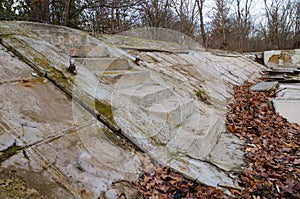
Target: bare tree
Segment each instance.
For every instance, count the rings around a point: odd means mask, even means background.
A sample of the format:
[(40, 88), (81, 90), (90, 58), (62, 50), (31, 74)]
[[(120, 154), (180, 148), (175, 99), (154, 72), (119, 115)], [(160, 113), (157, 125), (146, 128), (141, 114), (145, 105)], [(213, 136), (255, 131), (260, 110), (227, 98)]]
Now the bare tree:
[(171, 0), (172, 4), (172, 7), (176, 14), (179, 20), (175, 24), (177, 25), (172, 28), (173, 29), (174, 29), (189, 36), (191, 36), (193, 37), (195, 32), (196, 26), (197, 8), (196, 3), (195, 3), (191, 0)]
[(296, 23), (294, 18), (293, 18), (295, 11), (296, 13), (293, 1), (289, 0), (272, 0), (270, 4), (269, 5), (267, 0), (264, 0), (265, 10), (265, 14), (267, 21), (266, 26), (262, 25), (261, 26), (261, 27), (266, 38), (268, 38), (268, 46), (269, 48), (278, 49), (283, 49), (287, 47), (288, 41), (290, 38), (291, 40), (291, 35), (293, 27)]
[(30, 7), (30, 11), (31, 19), (32, 21), (41, 22), (45, 22), (49, 23), (50, 22), (49, 9), (49, 0), (30, 0), (26, 2)]
[(215, 48), (223, 49), (224, 50), (228, 49), (228, 40), (227, 35), (229, 34), (231, 25), (230, 26), (229, 12), (231, 5), (231, 1), (229, 0), (214, 0), (215, 3), (214, 12), (212, 23), (212, 30), (210, 38), (210, 44), (209, 42), (210, 47)]
[(293, 47), (296, 48), (300, 48), (300, 1), (299, 1), (295, 3), (295, 8), (294, 19), (295, 23), (294, 34), (294, 42)]
[(245, 51), (247, 48), (247, 43), (249, 43), (249, 36), (252, 25), (251, 16), (251, 11), (253, 0), (235, 0), (236, 6), (236, 12), (233, 20), (233, 24), (235, 29), (233, 30), (238, 42), (238, 45), (235, 45), (237, 50), (241, 52)]
[(205, 29), (204, 25), (205, 27), (204, 20), (204, 16), (203, 12), (204, 4), (205, 0), (196, 0), (196, 1), (198, 8), (200, 23), (200, 28), (202, 40), (202, 45), (203, 43), (204, 47), (207, 47), (207, 38)]
[(58, 1), (52, 0), (51, 8), (52, 18), (54, 23), (67, 26), (79, 28), (90, 31), (94, 33), (117, 33), (129, 29), (133, 26), (132, 19), (137, 15), (136, 8), (144, 0), (122, 0), (124, 1), (116, 0), (64, 0), (62, 5), (55, 4)]
[(171, 10), (171, 6), (169, 0), (145, 0), (145, 1), (141, 6), (140, 12), (142, 17), (142, 21), (143, 25), (151, 27), (160, 27), (167, 28), (171, 27), (171, 24), (173, 20), (173, 14)]
[(65, 0), (65, 20), (64, 24), (65, 26), (69, 26), (70, 17), (70, 13), (72, 2), (72, 0)]

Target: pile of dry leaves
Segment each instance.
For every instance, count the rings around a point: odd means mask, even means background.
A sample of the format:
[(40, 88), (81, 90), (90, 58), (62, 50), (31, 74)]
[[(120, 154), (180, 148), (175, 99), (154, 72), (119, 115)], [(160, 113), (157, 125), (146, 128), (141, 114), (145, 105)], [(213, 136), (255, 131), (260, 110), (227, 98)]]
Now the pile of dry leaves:
[[(227, 116), (227, 129), (246, 142), (245, 150), (248, 163), (248, 168), (242, 172), (240, 178), (236, 184), (239, 188), (230, 190), (235, 197), (240, 198), (300, 198), (300, 185), (299, 181), (300, 175), (300, 160), (299, 141), (300, 129), (299, 125), (293, 124), (288, 122), (275, 111), (270, 98), (274, 97), (276, 91), (262, 92), (254, 92), (250, 90), (251, 83), (247, 83), (242, 86), (235, 87), (235, 96), (234, 101), (230, 106), (230, 110)], [(175, 172), (168, 168), (158, 168), (153, 172), (145, 173), (136, 184), (140, 194), (145, 198), (157, 198), (161, 199), (178, 198), (229, 198), (225, 194), (216, 188), (199, 185), (197, 182), (185, 179), (182, 175)]]
[(227, 129), (236, 135), (247, 143), (245, 150), (248, 161), (248, 168), (242, 174), (240, 180), (240, 186), (245, 189), (240, 192), (236, 191), (235, 195), (243, 196), (247, 198), (251, 196), (257, 196), (269, 198), (300, 198), (300, 185), (299, 181), (300, 177), (300, 155), (299, 146), (300, 126), (296, 124), (290, 123), (287, 120), (276, 113), (271, 101), (269, 99), (274, 97), (276, 91), (260, 92), (255, 92), (250, 90), (251, 83), (248, 83), (242, 86), (235, 87), (235, 99), (227, 116)]
[(183, 175), (173, 171), (172, 169), (166, 167), (157, 169), (152, 173), (147, 173), (140, 177), (139, 182), (135, 184), (138, 188), (140, 193), (144, 198), (159, 199), (171, 199), (192, 198), (224, 198), (226, 195), (221, 191), (213, 187), (203, 186), (195, 181), (189, 180), (183, 177)]

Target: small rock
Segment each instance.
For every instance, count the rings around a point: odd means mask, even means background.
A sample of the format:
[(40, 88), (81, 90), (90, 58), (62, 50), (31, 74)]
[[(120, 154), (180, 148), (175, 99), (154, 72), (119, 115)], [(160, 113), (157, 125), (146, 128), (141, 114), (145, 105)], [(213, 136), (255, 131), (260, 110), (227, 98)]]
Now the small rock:
[(78, 74), (77, 73), (75, 62), (75, 59), (73, 58), (70, 59), (70, 64), (68, 69), (69, 71), (70, 72), (74, 74)]
[(15, 56), (12, 52), (8, 51), (8, 53), (12, 56), (10, 57), (15, 57)]
[(36, 72), (32, 72), (31, 75), (34, 77), (39, 77), (37, 73)]

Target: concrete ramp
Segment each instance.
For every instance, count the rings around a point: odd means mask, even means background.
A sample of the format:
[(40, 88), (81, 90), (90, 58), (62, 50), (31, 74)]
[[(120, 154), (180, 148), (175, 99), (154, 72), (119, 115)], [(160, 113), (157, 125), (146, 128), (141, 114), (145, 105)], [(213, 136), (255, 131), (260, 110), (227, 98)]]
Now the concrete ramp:
[[(233, 86), (256, 79), (264, 68), (239, 54), (229, 53), (221, 51), (204, 51), (192, 50), (188, 51), (164, 52), (144, 49), (140, 51), (132, 47), (129, 52), (109, 45), (113, 38), (105, 43), (83, 32), (63, 27), (21, 22), (0, 22), (1, 41), (3, 46), (14, 55), (27, 64), (35, 71), (34, 75), (42, 77), (58, 88), (69, 97), (68, 105), (73, 107), (71, 116), (75, 119), (93, 121), (94, 124), (79, 125), (78, 138), (82, 143), (77, 151), (72, 148), (71, 152), (57, 152), (61, 162), (57, 165), (54, 160), (50, 165), (57, 172), (48, 174), (68, 176), (70, 170), (74, 176), (69, 182), (67, 176), (62, 183), (71, 194), (78, 196), (74, 187), (78, 186), (77, 181), (83, 184), (101, 181), (99, 178), (109, 179), (112, 174), (111, 180), (105, 181), (105, 188), (101, 188), (104, 193), (110, 190), (111, 182), (121, 178), (128, 181), (137, 177), (143, 169), (141, 152), (145, 152), (146, 156), (150, 156), (155, 163), (169, 166), (191, 178), (196, 179), (205, 184), (217, 187), (222, 183), (234, 187), (234, 179), (227, 174), (242, 166), (241, 156), (234, 151), (242, 146), (237, 141), (232, 148), (232, 137), (223, 135), (226, 131), (225, 124), (226, 105), (230, 102), (233, 91)], [(76, 57), (77, 75), (73, 74), (68, 71), (70, 57)], [(97, 188), (84, 188), (94, 194), (101, 189)], [(69, 163), (69, 159), (77, 159), (78, 170), (74, 164)], [(141, 61), (138, 65), (134, 63), (136, 54)], [(223, 156), (224, 161), (220, 161), (220, 150)], [(66, 142), (57, 143), (57, 148)], [(223, 146), (218, 146), (221, 139)], [(11, 162), (6, 165), (15, 164)]]

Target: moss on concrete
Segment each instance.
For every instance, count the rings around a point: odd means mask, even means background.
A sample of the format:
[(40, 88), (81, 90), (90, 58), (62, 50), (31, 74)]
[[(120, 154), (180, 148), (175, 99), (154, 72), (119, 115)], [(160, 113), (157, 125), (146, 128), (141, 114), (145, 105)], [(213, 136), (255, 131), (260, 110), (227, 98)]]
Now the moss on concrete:
[(0, 156), (0, 163), (1, 163), (6, 160), (10, 158), (11, 156), (15, 155), (18, 151), (22, 149), (23, 147), (16, 145), (16, 143), (12, 144), (14, 145), (8, 147), (7, 149), (0, 151), (1, 152), (3, 153)]
[(205, 92), (206, 91), (200, 90), (196, 90), (194, 91), (195, 93), (195, 97), (196, 95), (197, 99), (205, 103), (206, 104), (211, 105), (210, 98)]
[(95, 110), (99, 112), (98, 113), (105, 117), (107, 119), (113, 124), (115, 124), (115, 121), (113, 115), (112, 106), (109, 104), (103, 101), (101, 101), (97, 99), (95, 99)]
[(155, 136), (151, 136), (150, 139), (152, 141), (156, 144), (154, 145), (161, 146), (165, 147), (167, 144), (159, 140), (160, 139)]
[[(29, 43), (26, 42), (11, 35), (4, 38), (0, 36), (1, 39), (5, 39), (2, 43), (6, 48), (12, 52), (20, 59), (29, 65), (37, 71), (41, 76), (45, 75), (63, 90), (67, 92), (69, 94), (71, 94), (74, 83), (74, 79), (70, 76), (71, 77), (66, 77), (66, 75), (61, 71), (57, 69), (52, 66), (53, 65), (49, 57), (40, 52), (36, 51), (36, 49), (32, 48)], [(62, 65), (62, 69), (65, 67), (67, 70), (67, 66), (63, 66)]]

